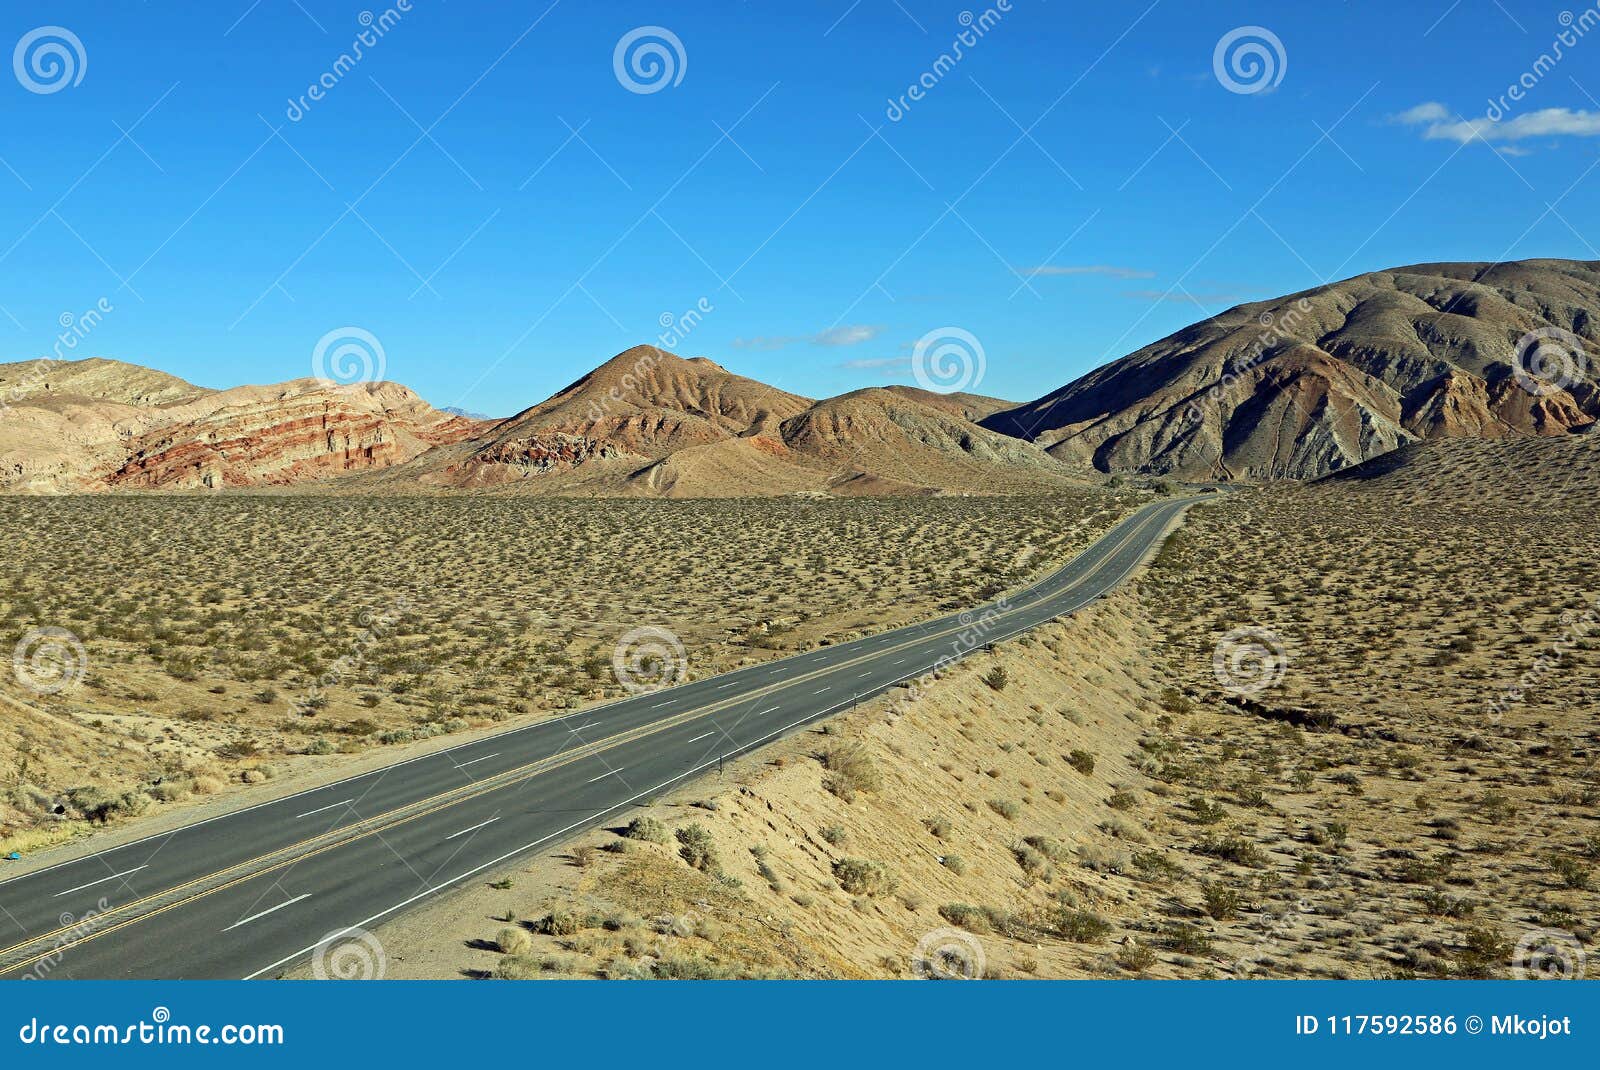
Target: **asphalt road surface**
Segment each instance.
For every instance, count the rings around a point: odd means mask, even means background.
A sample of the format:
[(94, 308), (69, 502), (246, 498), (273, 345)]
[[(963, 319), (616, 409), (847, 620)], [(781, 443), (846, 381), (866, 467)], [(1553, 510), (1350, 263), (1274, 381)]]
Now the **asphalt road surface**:
[(1127, 517), (1063, 568), (1034, 586), (962, 613), (644, 694), (526, 726), (0, 882), (0, 978), (272, 978), (314, 957), (338, 973), (341, 948), (355, 958), (374, 953), (363, 932), (442, 890), (612, 819), (725, 761), (983, 648), (1080, 608), (1112, 589), (1139, 564), (1174, 518), (1196, 499), (1156, 501)]

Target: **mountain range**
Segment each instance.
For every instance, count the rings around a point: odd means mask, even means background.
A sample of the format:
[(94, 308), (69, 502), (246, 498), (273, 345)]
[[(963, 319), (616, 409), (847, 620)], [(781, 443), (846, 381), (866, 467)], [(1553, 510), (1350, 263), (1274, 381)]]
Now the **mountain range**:
[(1086, 463), (1101, 471), (1131, 471), (1205, 480), (1308, 479), (1335, 472), (1420, 439), (1560, 436), (1594, 422), (1600, 411), (1593, 371), (1600, 368), (1600, 262), (1533, 260), (1520, 262), (1428, 264), (1375, 272), (1270, 301), (1236, 306), (1091, 372), (1040, 399), (984, 418), (985, 427), (1035, 442), (1060, 460)]
[(342, 385), (310, 377), (273, 385), (209, 390), (155, 370), (101, 358), (0, 364), (0, 491), (27, 493), (264, 488), (706, 497), (790, 494), (914, 494), (1036, 492), (1122, 472), (1203, 480), (1314, 479), (1423, 440), (1553, 438), (1588, 428), (1600, 414), (1600, 394), (1590, 376), (1600, 344), (1600, 263), (1536, 259), (1517, 263), (1420, 265), (1364, 275), (1270, 301), (1241, 305), (1175, 333), (1026, 404), (891, 385), (813, 400), (731, 373), (705, 357), (682, 358), (650, 345), (629, 348), (541, 403), (500, 421), (434, 408), (404, 386), (387, 382)]

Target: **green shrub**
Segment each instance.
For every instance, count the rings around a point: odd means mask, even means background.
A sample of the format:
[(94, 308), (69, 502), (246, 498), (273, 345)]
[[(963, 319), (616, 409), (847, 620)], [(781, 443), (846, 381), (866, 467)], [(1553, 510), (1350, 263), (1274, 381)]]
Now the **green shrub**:
[(1172, 922), (1166, 927), (1165, 938), (1168, 947), (1180, 953), (1190, 955), (1202, 955), (1209, 954), (1213, 947), (1212, 935), (1198, 926), (1180, 922)]
[(519, 927), (507, 926), (497, 933), (495, 941), (497, 947), (502, 953), (510, 955), (520, 955), (525, 954), (531, 949), (532, 939), (525, 930)]
[(881, 786), (881, 776), (871, 755), (862, 746), (840, 744), (831, 748), (820, 757), (825, 771), (824, 788), (848, 802), (853, 800), (858, 791), (877, 791)]
[(1225, 921), (1236, 917), (1242, 904), (1242, 897), (1236, 890), (1218, 883), (1207, 883), (1202, 885), (1202, 892), (1206, 913), (1215, 920)]
[(897, 881), (880, 862), (862, 859), (848, 858), (833, 863), (833, 874), (847, 893), (873, 897), (892, 894), (897, 886)]
[(1109, 921), (1097, 914), (1088, 911), (1063, 907), (1057, 907), (1051, 918), (1051, 928), (1063, 938), (1077, 943), (1096, 943), (1102, 941), (1111, 932), (1113, 927)]
[(720, 864), (716, 853), (713, 839), (708, 831), (697, 823), (677, 829), (676, 837), (680, 844), (679, 854), (691, 866), (702, 871), (714, 874), (720, 872)]
[(1014, 820), (1020, 812), (1020, 804), (1013, 800), (1003, 798), (989, 799), (988, 804), (993, 811), (1008, 820)]
[(583, 930), (583, 919), (573, 911), (557, 911), (548, 914), (534, 924), (535, 931), (554, 936), (567, 936), (574, 935)]
[(1095, 755), (1080, 749), (1073, 749), (1067, 757), (1068, 764), (1081, 774), (1088, 776), (1094, 773), (1096, 762)]
[(627, 838), (661, 844), (669, 843), (669, 836), (665, 825), (657, 819), (646, 815), (641, 815), (630, 822), (622, 834)]

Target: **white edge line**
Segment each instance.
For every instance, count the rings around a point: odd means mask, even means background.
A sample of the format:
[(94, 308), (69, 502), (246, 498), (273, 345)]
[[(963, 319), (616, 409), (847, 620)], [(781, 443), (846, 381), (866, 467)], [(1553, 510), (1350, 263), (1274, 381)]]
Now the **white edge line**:
[(297, 820), (314, 815), (339, 806), (352, 803), (354, 799), (346, 799), (295, 816), (293, 820)]
[(57, 897), (69, 894), (138, 872), (149, 867), (147, 863), (135, 868), (106, 876), (79, 886), (54, 893), (51, 897)]

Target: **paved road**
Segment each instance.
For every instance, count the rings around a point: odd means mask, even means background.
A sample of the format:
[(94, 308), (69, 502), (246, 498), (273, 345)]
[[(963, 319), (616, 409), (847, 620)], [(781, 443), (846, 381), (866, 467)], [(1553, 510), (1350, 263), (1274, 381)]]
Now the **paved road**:
[(1125, 519), (1061, 570), (1027, 590), (958, 614), (673, 687), (527, 726), (0, 882), (0, 977), (149, 978), (272, 977), (306, 960), (330, 934), (371, 928), (411, 905), (513, 859), (611, 819), (700, 773), (949, 661), (1078, 609), (1110, 590), (1135, 567), (1193, 498), (1152, 503)]

